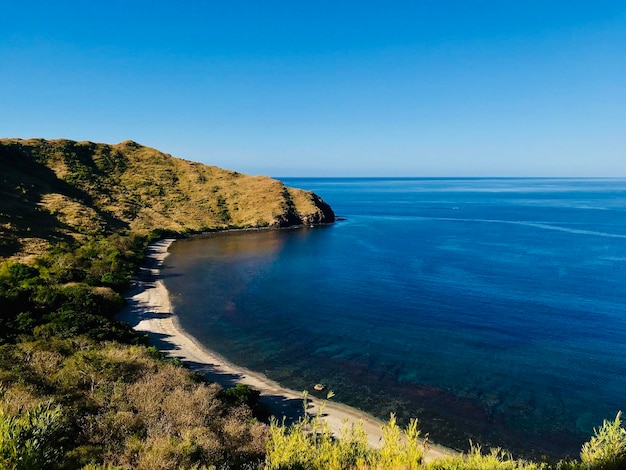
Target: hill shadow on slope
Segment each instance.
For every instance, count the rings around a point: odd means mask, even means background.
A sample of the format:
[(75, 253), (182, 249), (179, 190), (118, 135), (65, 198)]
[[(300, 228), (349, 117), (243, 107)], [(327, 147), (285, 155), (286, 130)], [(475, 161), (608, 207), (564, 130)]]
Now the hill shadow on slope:
[(0, 212), (0, 257), (12, 256), (21, 251), (28, 251), (26, 244), (40, 240), (55, 243), (75, 240), (75, 234), (86, 230), (80, 220), (74, 225), (61, 220), (63, 213), (50, 211), (43, 207), (44, 196), (55, 195), (66, 198), (78, 208), (89, 208), (103, 224), (103, 233), (128, 228), (128, 224), (95, 207), (91, 195), (59, 178), (52, 169), (36, 160), (19, 145), (0, 146), (0, 164), (5, 170), (0, 182), (0, 197), (2, 201)]

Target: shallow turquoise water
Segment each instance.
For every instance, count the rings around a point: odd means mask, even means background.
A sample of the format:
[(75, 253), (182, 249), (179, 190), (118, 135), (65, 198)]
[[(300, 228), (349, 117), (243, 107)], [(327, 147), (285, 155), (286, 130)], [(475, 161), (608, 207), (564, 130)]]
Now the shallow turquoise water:
[(483, 444), (503, 446), (521, 455), (575, 455), (594, 427), (625, 407), (626, 363), (626, 180), (525, 179), (288, 179), (285, 183), (317, 192), (346, 220), (327, 227), (227, 234), (175, 242), (165, 265), (166, 283), (183, 327), (199, 339), (233, 361), (259, 371), (295, 389), (310, 389), (315, 382), (323, 382), (336, 392), (336, 399), (384, 417), (393, 411), (401, 418), (420, 417), (421, 427), (437, 442), (465, 449), (470, 438)]

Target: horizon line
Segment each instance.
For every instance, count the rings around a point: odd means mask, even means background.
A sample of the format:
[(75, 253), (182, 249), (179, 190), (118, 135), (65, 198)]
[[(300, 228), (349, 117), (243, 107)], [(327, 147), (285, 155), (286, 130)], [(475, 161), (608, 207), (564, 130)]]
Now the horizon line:
[(271, 178), (278, 179), (288, 179), (292, 178), (303, 179), (395, 179), (399, 180), (406, 179), (421, 179), (425, 180), (432, 179), (441, 179), (456, 180), (463, 179), (467, 180), (490, 179), (525, 179), (529, 180), (550, 179), (585, 179), (589, 180), (594, 179), (602, 179), (613, 180), (626, 179), (626, 175), (622, 176), (299, 176), (295, 175), (289, 176), (278, 176), (270, 175)]

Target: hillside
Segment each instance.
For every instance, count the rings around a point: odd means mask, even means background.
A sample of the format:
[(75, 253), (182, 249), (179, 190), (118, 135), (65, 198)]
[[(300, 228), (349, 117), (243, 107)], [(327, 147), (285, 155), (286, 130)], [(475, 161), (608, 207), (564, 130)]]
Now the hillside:
[[(580, 461), (568, 459), (551, 464), (518, 460), (497, 448), (482, 454), (479, 446), (473, 446), (467, 455), (452, 455), (429, 463), (424, 460), (426, 449), (414, 419), (402, 434), (393, 414), (383, 429), (380, 449), (370, 447), (363, 426), (344, 427), (339, 439), (329, 430), (324, 411), (312, 414), (305, 394), (302, 419), (292, 424), (272, 420), (269, 426), (258, 420), (268, 418), (258, 392), (242, 384), (224, 390), (183, 367), (181, 360), (169, 359), (155, 348), (146, 346), (146, 338), (116, 319), (132, 276), (144, 260), (147, 244), (160, 234), (148, 232), (162, 228), (182, 233), (235, 226), (250, 227), (329, 222), (335, 218), (330, 208), (314, 194), (284, 187), (280, 182), (262, 177), (252, 177), (175, 158), (128, 141), (114, 146), (86, 142), (0, 139), (0, 219), (3, 256), (34, 254), (28, 261), (0, 258), (0, 469), (68, 469), (101, 470), (124, 469), (264, 469), (268, 470), (327, 469), (393, 470), (397, 469), (454, 470), (616, 470), (626, 468), (626, 433), (619, 412), (614, 420), (605, 421), (581, 450)], [(53, 243), (73, 239), (78, 243)]]
[(122, 229), (141, 234), (158, 228), (180, 233), (192, 233), (232, 227), (281, 227), (301, 224), (328, 223), (334, 220), (333, 210), (314, 193), (286, 187), (279, 181), (264, 176), (250, 176), (173, 157), (157, 150), (128, 141), (113, 145), (66, 140), (20, 139), (0, 139), (0, 164), (2, 168), (0, 185), (0, 256), (31, 255), (42, 253), (51, 241), (83, 240), (94, 235), (106, 235)]

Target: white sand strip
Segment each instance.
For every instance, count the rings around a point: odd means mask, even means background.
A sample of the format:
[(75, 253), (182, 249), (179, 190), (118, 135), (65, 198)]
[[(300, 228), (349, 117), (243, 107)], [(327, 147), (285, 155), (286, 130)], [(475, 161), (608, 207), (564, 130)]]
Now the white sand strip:
[[(299, 419), (303, 409), (303, 398), (302, 393), (284, 387), (262, 374), (234, 365), (224, 358), (201, 345), (181, 328), (172, 310), (168, 292), (162, 280), (158, 278), (161, 265), (168, 254), (168, 249), (174, 239), (165, 239), (149, 245), (146, 263), (126, 298), (128, 305), (119, 316), (119, 320), (127, 322), (137, 331), (148, 335), (150, 343), (170, 356), (178, 358), (189, 365), (191, 369), (205, 375), (208, 380), (216, 382), (226, 388), (239, 383), (248, 385), (261, 392), (261, 400), (279, 420), (284, 416), (288, 422)], [(325, 406), (324, 415), (332, 432), (338, 435), (344, 423), (357, 423), (361, 421), (371, 446), (379, 447), (382, 441), (381, 421), (357, 409), (329, 401)], [(448, 448), (427, 443), (427, 461), (456, 453)], [(309, 412), (314, 413), (318, 409), (320, 401), (310, 396)]]

